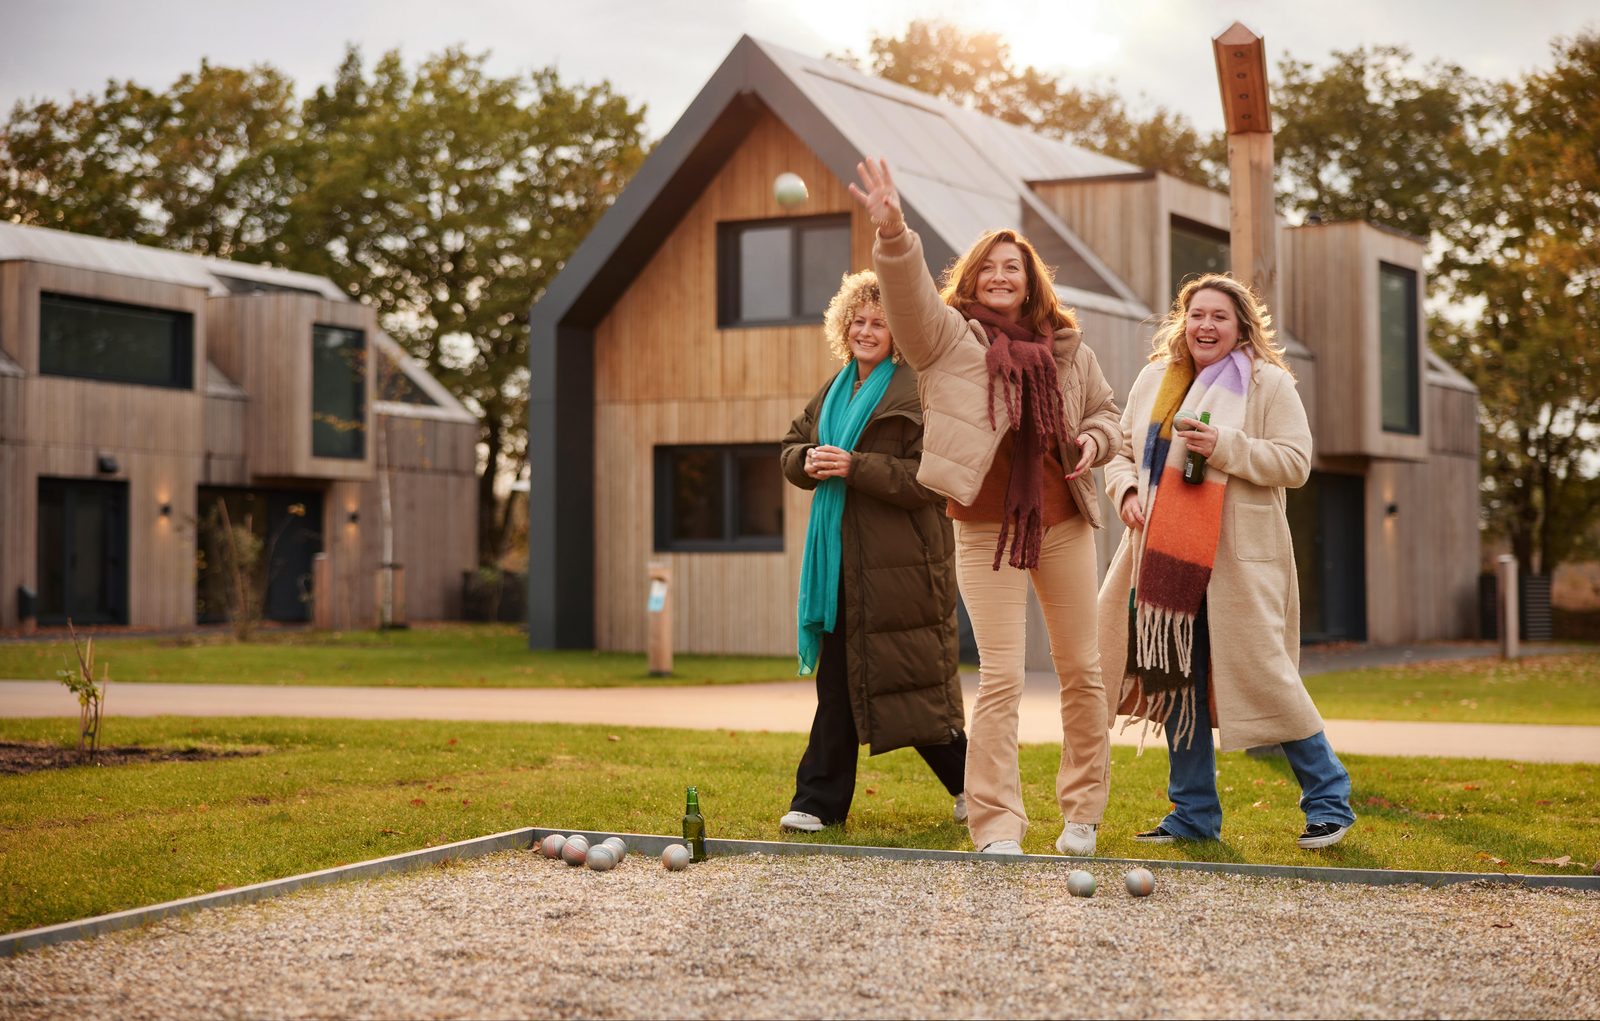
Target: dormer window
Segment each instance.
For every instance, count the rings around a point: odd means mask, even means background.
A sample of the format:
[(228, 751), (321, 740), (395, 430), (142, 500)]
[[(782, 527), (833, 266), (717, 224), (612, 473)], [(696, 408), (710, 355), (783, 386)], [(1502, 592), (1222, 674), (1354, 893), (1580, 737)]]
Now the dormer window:
[(366, 349), (364, 333), (360, 330), (316, 324), (313, 328), (312, 348), (312, 456), (358, 460), (365, 456)]
[(1178, 216), (1173, 216), (1170, 225), (1170, 297), (1174, 299), (1185, 283), (1209, 273), (1227, 273), (1230, 266), (1230, 238), (1227, 232)]
[(183, 389), (193, 389), (193, 318), (190, 313), (47, 293), (40, 294), (39, 345), (39, 373), (110, 382)]

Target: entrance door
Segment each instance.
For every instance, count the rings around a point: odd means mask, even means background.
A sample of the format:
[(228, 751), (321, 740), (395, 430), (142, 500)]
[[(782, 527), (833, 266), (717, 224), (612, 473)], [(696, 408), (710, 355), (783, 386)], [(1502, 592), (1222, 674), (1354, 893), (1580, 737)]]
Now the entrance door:
[(40, 477), (38, 487), (37, 574), (39, 582), (38, 621), (43, 624), (128, 624), (127, 596), (128, 504), (126, 483)]
[(1301, 633), (1303, 642), (1365, 641), (1364, 479), (1360, 476), (1313, 471), (1305, 487), (1287, 493), (1287, 510), (1294, 543), (1301, 598)]
[(262, 545), (263, 557), (270, 553), (269, 562), (259, 565), (247, 583), (265, 589), (262, 606), (263, 619), (281, 622), (302, 622), (310, 619), (312, 557), (321, 550), (321, 536), (317, 526), (322, 518), (322, 495), (314, 491), (247, 489), (202, 486), (199, 490), (201, 566), (197, 587), (197, 618), (202, 624), (227, 621), (234, 598), (233, 582), (225, 567), (227, 562), (226, 537), (217, 508), (218, 501), (225, 503), (233, 526), (250, 528)]

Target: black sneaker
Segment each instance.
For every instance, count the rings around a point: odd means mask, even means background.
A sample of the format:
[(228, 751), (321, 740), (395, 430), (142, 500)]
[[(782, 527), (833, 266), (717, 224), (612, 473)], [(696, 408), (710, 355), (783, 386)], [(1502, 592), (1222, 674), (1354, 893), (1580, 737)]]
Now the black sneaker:
[(1180, 838), (1159, 826), (1151, 830), (1134, 834), (1133, 839), (1137, 842), (1152, 844), (1170, 844), (1175, 842)]
[(1308, 824), (1305, 830), (1297, 839), (1296, 843), (1301, 849), (1318, 849), (1328, 847), (1342, 840), (1349, 830), (1351, 826), (1328, 822), (1329, 823)]

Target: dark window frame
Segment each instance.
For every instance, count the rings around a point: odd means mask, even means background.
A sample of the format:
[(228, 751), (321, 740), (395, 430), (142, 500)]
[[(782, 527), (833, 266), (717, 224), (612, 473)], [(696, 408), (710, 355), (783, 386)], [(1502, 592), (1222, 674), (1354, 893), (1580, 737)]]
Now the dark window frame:
[[(187, 310), (117, 301), (62, 292), (40, 290), (38, 298), (38, 370), (40, 375), (122, 385), (193, 391), (195, 387), (194, 356), (194, 314)], [(47, 308), (52, 301), (115, 310), (125, 310), (146, 315), (169, 317), (173, 325), (171, 338), (173, 374), (167, 382), (127, 378), (59, 368), (46, 369), (45, 345)]]
[[(799, 308), (803, 291), (802, 235), (809, 231), (844, 228), (849, 243), (852, 219), (847, 213), (718, 222), (717, 227), (717, 327), (723, 329), (759, 328), (818, 324), (823, 320), (821, 315), (809, 315)], [(747, 319), (740, 316), (741, 271), (739, 237), (748, 230), (778, 227), (788, 227), (791, 265), (791, 299), (789, 316), (769, 319)], [(840, 273), (849, 272), (849, 259)]]
[[(330, 323), (313, 322), (310, 337), (312, 352), (310, 367), (309, 394), (311, 419), (310, 452), (313, 458), (347, 461), (360, 461), (365, 459), (367, 452), (367, 422), (371, 402), (368, 397), (368, 380), (371, 370), (371, 360), (375, 355), (365, 329)], [(316, 346), (317, 330), (334, 330), (354, 334), (360, 338), (363, 367), (359, 380), (360, 406), (359, 413), (361, 426), (357, 432), (359, 440), (355, 453), (319, 453), (317, 447), (316, 370)]]
[(1173, 263), (1175, 248), (1172, 242), (1174, 235), (1180, 231), (1220, 245), (1227, 249), (1229, 257), (1220, 271), (1226, 272), (1231, 261), (1231, 232), (1176, 214), (1171, 214), (1169, 219), (1168, 260), (1169, 275), (1173, 277), (1169, 282), (1171, 293), (1169, 297), (1175, 299), (1187, 277), (1197, 274), (1189, 273), (1179, 276)]
[[(756, 452), (770, 457), (770, 463), (777, 467), (781, 447), (776, 443), (727, 443), (723, 444), (671, 444), (654, 446), (652, 454), (653, 478), (653, 550), (660, 553), (673, 552), (718, 553), (783, 552), (782, 497), (779, 498), (780, 524), (778, 534), (771, 536), (741, 536), (735, 533), (738, 527), (740, 490), (738, 468), (741, 454)], [(673, 538), (675, 494), (675, 476), (672, 459), (675, 453), (712, 451), (718, 454), (723, 483), (722, 510), (723, 538), (716, 540), (699, 539), (685, 540)]]
[[(1386, 434), (1420, 436), (1422, 431), (1421, 408), (1422, 375), (1420, 327), (1418, 323), (1420, 282), (1418, 270), (1380, 260), (1378, 284), (1378, 325), (1379, 417), (1381, 430)], [(1386, 415), (1384, 357), (1383, 281), (1386, 274), (1403, 279), (1406, 284), (1405, 322), (1406, 332), (1406, 423), (1391, 425)]]

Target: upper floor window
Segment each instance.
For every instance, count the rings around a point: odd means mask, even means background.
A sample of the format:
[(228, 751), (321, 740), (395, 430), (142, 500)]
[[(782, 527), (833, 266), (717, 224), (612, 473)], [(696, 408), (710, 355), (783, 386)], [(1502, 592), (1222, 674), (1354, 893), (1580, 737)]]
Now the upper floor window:
[(718, 325), (724, 327), (793, 324), (819, 322), (842, 277), (850, 268), (850, 221), (847, 215), (719, 224), (718, 234)]
[(316, 457), (359, 459), (365, 455), (366, 354), (364, 333), (360, 330), (324, 325), (314, 325), (312, 342), (312, 455)]
[(1209, 273), (1227, 273), (1230, 265), (1230, 238), (1227, 232), (1174, 215), (1171, 222), (1170, 267), (1171, 296), (1175, 297), (1187, 281)]
[(779, 551), (783, 550), (783, 482), (779, 461), (779, 450), (776, 444), (740, 444), (717, 446), (659, 446), (655, 448), (655, 550), (660, 551)]
[(49, 293), (40, 294), (39, 369), (41, 374), (183, 389), (193, 388), (193, 316), (187, 312), (137, 306)]
[(1420, 433), (1420, 380), (1417, 290), (1417, 275), (1414, 271), (1386, 263), (1379, 263), (1379, 336), (1381, 420), (1383, 431), (1416, 435)]

